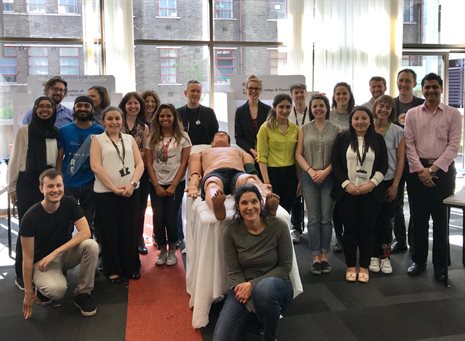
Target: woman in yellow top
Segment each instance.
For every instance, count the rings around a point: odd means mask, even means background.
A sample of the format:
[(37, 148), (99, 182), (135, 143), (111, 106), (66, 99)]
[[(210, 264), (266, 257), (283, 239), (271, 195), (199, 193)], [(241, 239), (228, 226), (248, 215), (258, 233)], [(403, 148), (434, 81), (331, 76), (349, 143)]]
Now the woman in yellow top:
[(288, 120), (292, 106), (292, 98), (286, 94), (279, 94), (274, 97), (272, 108), (265, 123), (262, 124), (257, 135), (257, 158), (264, 183), (272, 185), (272, 191), (280, 196), (280, 205), (289, 212), (296, 197), (296, 191), (298, 182), (296, 170), (295, 149), (297, 142), (299, 127)]

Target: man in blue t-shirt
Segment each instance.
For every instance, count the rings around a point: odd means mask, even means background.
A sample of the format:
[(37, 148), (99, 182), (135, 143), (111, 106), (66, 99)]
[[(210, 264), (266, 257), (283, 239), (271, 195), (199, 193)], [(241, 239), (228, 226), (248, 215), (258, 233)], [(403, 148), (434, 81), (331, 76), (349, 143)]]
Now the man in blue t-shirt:
[[(98, 245), (94, 240), (89, 239), (91, 235), (88, 223), (76, 201), (71, 197), (64, 197), (63, 179), (60, 173), (52, 168), (42, 172), (39, 179), (40, 183), (40, 190), (44, 197), (42, 201), (32, 206), (26, 213), (21, 221), (19, 233), (22, 245), (24, 289), (23, 310), (24, 318), (29, 319), (32, 315), (34, 303), (45, 305), (64, 296), (67, 288), (67, 279), (63, 272), (80, 265), (79, 274), (74, 293), (74, 304), (80, 309), (82, 316), (92, 316), (96, 314), (97, 308), (92, 300), (91, 293), (94, 287), (95, 270), (97, 265), (98, 255)], [(74, 225), (77, 231), (75, 235), (71, 234), (70, 225)]]
[(90, 144), (92, 135), (101, 134), (104, 130), (101, 126), (92, 120), (92, 113), (94, 105), (92, 99), (87, 96), (80, 96), (74, 101), (73, 112), (74, 121), (60, 128), (58, 142), (59, 148), (57, 165), (57, 169), (62, 172), (65, 186), (65, 194), (72, 196), (77, 200), (82, 208), (90, 226), (92, 229), (95, 212), (95, 201), (93, 192), (94, 174), (90, 168), (89, 153)]

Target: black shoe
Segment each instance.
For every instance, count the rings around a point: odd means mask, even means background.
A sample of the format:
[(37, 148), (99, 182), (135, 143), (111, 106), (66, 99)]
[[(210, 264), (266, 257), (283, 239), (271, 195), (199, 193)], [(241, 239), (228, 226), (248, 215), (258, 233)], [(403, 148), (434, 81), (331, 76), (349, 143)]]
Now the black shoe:
[(24, 282), (22, 277), (17, 277), (15, 280), (15, 284), (19, 289), (19, 290), (23, 291), (25, 290), (24, 287)]
[(333, 251), (336, 253), (342, 253), (343, 249), (343, 247), (342, 240), (339, 238), (337, 238), (336, 243), (334, 246)]
[(139, 271), (138, 271), (136, 272), (135, 272), (129, 275), (128, 277), (129, 279), (138, 280), (141, 278), (141, 275)]
[(315, 275), (321, 275), (322, 271), (321, 263), (319, 262), (314, 262), (311, 267), (311, 273)]
[(143, 255), (147, 255), (148, 254), (148, 250), (145, 245), (145, 242), (143, 237), (141, 237), (139, 238), (138, 247), (138, 253)]
[(435, 266), (434, 271), (434, 276), (435, 280), (440, 282), (444, 282), (444, 281), (446, 277), (446, 270), (447, 269), (438, 267), (437, 269)]
[(80, 309), (82, 316), (89, 317), (89, 316), (93, 316), (95, 315), (97, 311), (97, 307), (94, 303), (90, 294), (82, 293), (84, 294), (79, 294), (74, 297), (74, 305)]
[(37, 304), (44, 306), (48, 305), (52, 303), (52, 299), (49, 298), (44, 295), (36, 288), (36, 297), (38, 298), (39, 302)]
[(426, 265), (424, 264), (420, 264), (414, 263), (408, 268), (407, 272), (409, 276), (415, 276), (419, 275), (425, 271), (426, 267)]
[(115, 276), (117, 277), (108, 277), (108, 280), (111, 282), (109, 283), (116, 284), (121, 284), (123, 281), (121, 277), (119, 276)]
[(396, 242), (392, 244), (391, 250), (391, 254), (400, 253), (404, 252), (408, 250), (408, 248), (405, 242)]
[(331, 272), (332, 268), (328, 262), (326, 261), (321, 261), (321, 272), (323, 273), (327, 273)]

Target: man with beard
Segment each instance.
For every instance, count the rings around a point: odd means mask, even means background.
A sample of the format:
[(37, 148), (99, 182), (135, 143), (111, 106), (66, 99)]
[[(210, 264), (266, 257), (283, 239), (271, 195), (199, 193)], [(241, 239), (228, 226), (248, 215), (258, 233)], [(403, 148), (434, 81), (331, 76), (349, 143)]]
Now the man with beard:
[(369, 84), (369, 88), (371, 95), (372, 93), (372, 98), (367, 102), (361, 105), (365, 107), (366, 107), (370, 109), (370, 111), (373, 111), (373, 106), (376, 99), (381, 96), (386, 92), (387, 88), (386, 82), (385, 78), (379, 76), (375, 76), (370, 79)]
[(101, 134), (104, 130), (101, 126), (92, 120), (93, 102), (91, 98), (87, 96), (80, 96), (75, 99), (73, 110), (73, 116), (75, 121), (64, 126), (59, 130), (58, 145), (59, 149), (58, 152), (57, 169), (62, 172), (65, 186), (65, 194), (74, 197), (79, 203), (84, 212), (88, 222), (92, 229), (95, 210), (95, 203), (93, 191), (94, 175), (90, 167), (89, 154), (90, 143), (92, 135)]
[[(44, 85), (44, 95), (47, 96), (53, 100), (57, 107), (57, 117), (55, 123), (55, 127), (60, 128), (65, 125), (73, 121), (72, 110), (62, 105), (61, 103), (67, 93), (67, 83), (62, 77), (56, 76), (48, 80)], [(32, 110), (29, 110), (25, 115), (22, 124), (27, 125), (31, 122), (32, 116)]]

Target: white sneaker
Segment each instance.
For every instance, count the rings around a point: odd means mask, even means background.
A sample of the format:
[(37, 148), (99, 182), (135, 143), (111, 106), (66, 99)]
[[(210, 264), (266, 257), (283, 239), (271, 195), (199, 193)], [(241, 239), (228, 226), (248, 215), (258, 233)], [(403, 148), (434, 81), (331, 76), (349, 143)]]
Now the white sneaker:
[(294, 229), (292, 230), (291, 231), (291, 238), (293, 243), (296, 244), (300, 242), (301, 234), (300, 232)]
[(164, 265), (167, 261), (167, 251), (166, 249), (162, 249), (158, 255), (158, 257), (155, 264), (158, 265)]
[(376, 257), (372, 257), (370, 262), (369, 269), (372, 272), (376, 272), (376, 273), (380, 271), (380, 259)]
[(176, 252), (175, 250), (171, 250), (169, 251), (168, 252), (168, 256), (166, 261), (166, 265), (169, 266), (175, 265), (177, 263), (177, 259)]
[(381, 261), (380, 266), (382, 273), (387, 274), (391, 274), (393, 271), (390, 260), (389, 258), (382, 258)]

